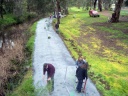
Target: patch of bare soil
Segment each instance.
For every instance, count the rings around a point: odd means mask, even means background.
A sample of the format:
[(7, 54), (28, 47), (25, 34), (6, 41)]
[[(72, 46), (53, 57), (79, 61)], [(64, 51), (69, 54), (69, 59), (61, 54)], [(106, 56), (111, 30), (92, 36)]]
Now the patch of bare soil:
[[(84, 31), (81, 32), (81, 36), (80, 37), (76, 39), (79, 45), (80, 45), (82, 41), (83, 44), (88, 44), (89, 48), (91, 48), (91, 43), (92, 41), (90, 37), (97, 38), (102, 41), (101, 44), (101, 45), (100, 49), (96, 51), (96, 54), (103, 57), (105, 56), (102, 54), (104, 47), (109, 48), (113, 50), (112, 48), (114, 48), (114, 50), (122, 51), (123, 49), (124, 54), (128, 55), (126, 54), (128, 54), (128, 49), (126, 49), (122, 46), (121, 45), (117, 45), (117, 40), (122, 40), (122, 38), (119, 39), (118, 37), (118, 39), (114, 38), (108, 38), (112, 36), (112, 34), (108, 32), (104, 32), (96, 28), (99, 26), (105, 26), (109, 28), (111, 27), (111, 22), (110, 24), (108, 23), (95, 23), (94, 25), (93, 23), (93, 28), (97, 29), (96, 30), (95, 32), (89, 33), (85, 35), (84, 36)], [(124, 29), (124, 30), (117, 28), (112, 27), (115, 29), (120, 30), (127, 35), (128, 28)], [(85, 27), (82, 29), (87, 29)], [(84, 39), (85, 38), (87, 39)]]

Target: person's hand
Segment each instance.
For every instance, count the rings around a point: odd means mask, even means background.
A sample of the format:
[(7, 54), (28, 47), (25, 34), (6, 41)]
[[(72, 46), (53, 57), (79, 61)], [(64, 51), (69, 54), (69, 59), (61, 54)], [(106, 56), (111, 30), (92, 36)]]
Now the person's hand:
[(51, 80), (50, 76), (47, 80), (48, 81), (50, 81)]

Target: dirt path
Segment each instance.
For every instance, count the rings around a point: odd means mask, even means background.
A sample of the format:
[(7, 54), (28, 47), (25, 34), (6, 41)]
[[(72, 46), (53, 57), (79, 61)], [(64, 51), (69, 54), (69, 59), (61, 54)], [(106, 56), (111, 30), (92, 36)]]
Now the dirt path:
[(109, 17), (113, 16), (111, 15), (113, 14), (108, 11), (103, 11), (98, 13), (101, 13), (99, 14)]
[[(50, 63), (54, 65), (56, 69), (54, 80), (55, 80), (55, 85), (54, 83), (55, 88), (54, 91), (51, 96), (85, 96), (85, 94), (83, 93), (78, 94), (75, 90), (76, 85), (75, 80), (75, 72), (76, 68), (75, 66), (75, 62), (68, 51), (60, 37), (56, 33), (51, 25), (52, 19), (49, 23), (49, 19), (47, 18), (40, 20), (37, 25), (35, 43), (35, 48), (33, 60), (33, 68), (34, 72), (33, 76), (34, 80), (34, 84), (37, 89), (44, 88), (42, 87), (46, 85), (46, 81), (42, 81), (44, 80), (42, 79), (43, 71), (43, 64), (46, 63)], [(100, 95), (93, 83), (92, 83), (90, 79), (88, 79), (86, 89), (86, 96), (100, 96)], [(47, 25), (50, 25), (49, 29), (48, 27), (47, 29)], [(44, 79), (46, 80), (46, 78)], [(44, 93), (46, 93), (45, 91)]]

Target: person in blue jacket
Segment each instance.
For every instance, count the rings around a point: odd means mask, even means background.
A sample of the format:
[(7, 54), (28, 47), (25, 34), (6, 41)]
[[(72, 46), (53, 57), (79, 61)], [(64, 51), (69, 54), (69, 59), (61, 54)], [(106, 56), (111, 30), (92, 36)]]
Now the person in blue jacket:
[(79, 66), (86, 63), (86, 61), (87, 60), (83, 59), (83, 56), (79, 56), (78, 59), (77, 61), (76, 59), (76, 64), (78, 68)]

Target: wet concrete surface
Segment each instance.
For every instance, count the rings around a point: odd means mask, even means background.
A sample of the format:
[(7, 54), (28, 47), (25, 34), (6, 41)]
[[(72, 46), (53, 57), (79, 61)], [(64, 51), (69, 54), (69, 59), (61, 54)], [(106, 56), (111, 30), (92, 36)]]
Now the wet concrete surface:
[[(46, 63), (50, 63), (54, 65), (56, 70), (54, 78), (55, 85), (54, 83), (55, 88), (51, 95), (47, 94), (49, 96), (100, 96), (100, 95), (93, 83), (92, 83), (90, 79), (88, 79), (86, 89), (86, 93), (77, 93), (75, 90), (76, 85), (75, 78), (76, 80), (75, 73), (76, 69), (75, 62), (68, 51), (63, 42), (59, 36), (53, 29), (52, 25), (51, 24), (52, 20), (51, 20), (47, 18), (40, 20), (37, 25), (35, 43), (35, 47), (33, 59), (33, 74), (34, 84), (36, 89), (42, 88), (47, 85), (46, 80), (46, 76), (44, 81), (43, 79), (43, 64)], [(41, 96), (45, 96), (47, 95), (43, 95)]]

